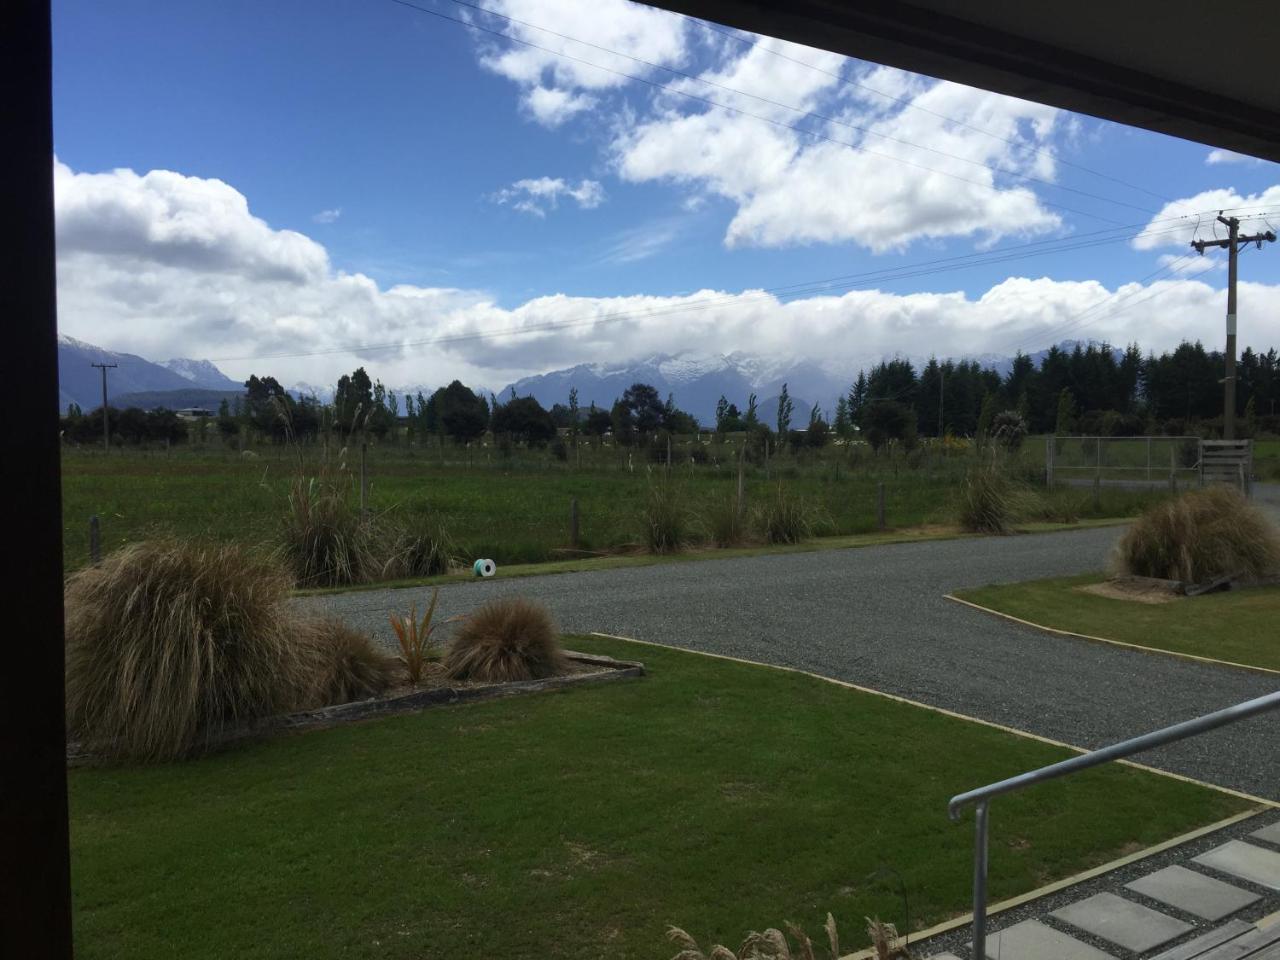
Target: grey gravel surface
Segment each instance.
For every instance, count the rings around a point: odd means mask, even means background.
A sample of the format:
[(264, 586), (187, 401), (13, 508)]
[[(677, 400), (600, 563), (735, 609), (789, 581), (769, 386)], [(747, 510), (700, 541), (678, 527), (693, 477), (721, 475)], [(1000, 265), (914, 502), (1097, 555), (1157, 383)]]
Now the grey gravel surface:
[[(943, 599), (953, 589), (1100, 570), (1119, 530), (1103, 528), (1050, 534), (919, 543), (717, 560), (451, 585), (440, 589), (441, 615), (461, 614), (494, 595), (523, 594), (546, 602), (567, 632), (597, 631), (805, 669), (1092, 749), (1275, 690), (1276, 677), (1043, 634)], [(1137, 758), (1154, 766), (1280, 801), (1280, 715), (1247, 721)], [(387, 615), (427, 596), (424, 588), (346, 593), (296, 601), (312, 609), (326, 609), (391, 643)], [(1258, 630), (1278, 631), (1276, 623), (1258, 623)]]

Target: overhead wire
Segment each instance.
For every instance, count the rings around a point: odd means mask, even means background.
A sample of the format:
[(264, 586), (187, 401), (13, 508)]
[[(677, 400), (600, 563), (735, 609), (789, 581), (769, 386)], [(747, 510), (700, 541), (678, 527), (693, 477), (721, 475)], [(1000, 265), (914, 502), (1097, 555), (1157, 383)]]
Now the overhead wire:
[[(651, 319), (674, 314), (698, 313), (713, 308), (773, 300), (785, 302), (824, 292), (889, 283), (977, 267), (1090, 248), (1133, 239), (1137, 235), (1097, 236), (1115, 232), (1104, 230), (1078, 238), (1061, 238), (1055, 241), (1033, 241), (989, 251), (943, 258), (874, 271), (779, 286), (741, 294), (727, 295), (707, 301), (648, 310), (622, 312), (528, 325), (508, 330), (479, 331), (373, 344), (354, 344), (318, 351), (213, 358), (214, 362), (240, 362), (262, 360), (300, 359), (348, 354), (361, 354), (470, 341), (518, 336), (635, 319)], [(1151, 236), (1160, 236), (1182, 231), (1185, 227), (1178, 225), (1154, 232), (1142, 231)]]
[[(450, 22), (468, 29), (487, 33), (567, 60), (585, 65), (701, 103), (747, 117), (815, 139), (846, 147), (855, 151), (889, 160), (960, 182), (967, 183), (998, 194), (1002, 191), (996, 186), (924, 165), (896, 155), (873, 150), (862, 145), (843, 140), (787, 122), (758, 114), (643, 77), (580, 58), (489, 27), (417, 5), (406, 0), (390, 0), (392, 2), (426, 15)], [(1118, 226), (1120, 221), (1037, 197), (1039, 204)]]
[(908, 98), (888, 93), (857, 80), (852, 79), (772, 48), (708, 21), (672, 10), (674, 14), (702, 28), (719, 34), (754, 49), (759, 49), (772, 56), (789, 61), (832, 78), (845, 85), (862, 90), (900, 105), (1007, 144), (1021, 150), (1027, 150), (1049, 158), (1057, 163), (1145, 194), (1168, 203), (1179, 203), (1172, 198), (1079, 163), (1067, 160), (1052, 151), (1020, 142), (967, 122), (927, 108)]
[[(620, 51), (515, 17), (492, 10), (469, 0), (448, 0), (458, 6), (475, 10), (483, 14), (524, 26), (575, 43), (695, 82), (706, 84), (737, 96), (745, 97), (827, 123), (833, 124), (908, 147), (926, 151), (953, 160), (985, 169), (995, 173), (1151, 214), (1156, 214), (1155, 210), (1051, 181), (1028, 174), (976, 160), (884, 133), (875, 129), (742, 90), (701, 75), (692, 74), (670, 66)], [(402, 5), (427, 12), (422, 8), (403, 0), (395, 0)], [(503, 35), (519, 42), (520, 38)]]

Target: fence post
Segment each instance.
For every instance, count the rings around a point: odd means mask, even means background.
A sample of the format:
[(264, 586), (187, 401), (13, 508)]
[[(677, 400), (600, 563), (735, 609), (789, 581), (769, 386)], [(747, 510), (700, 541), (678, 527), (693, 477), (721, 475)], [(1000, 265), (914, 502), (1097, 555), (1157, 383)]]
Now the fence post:
[(363, 520), (367, 515), (367, 480), (366, 465), (367, 445), (367, 441), (362, 441), (360, 453), (359, 473), (360, 515)]
[(1177, 489), (1176, 472), (1175, 447), (1171, 444), (1169, 450), (1169, 458), (1170, 462), (1169, 469), (1169, 488), (1172, 493), (1176, 493)]
[(1151, 479), (1152, 457), (1152, 439), (1149, 435), (1146, 439), (1147, 453), (1147, 474), (1146, 478), (1149, 486)]
[(1054, 473), (1056, 445), (1056, 435), (1046, 437), (1046, 485), (1047, 489), (1052, 490), (1054, 486)]
[(577, 550), (579, 543), (579, 509), (578, 498), (571, 498), (570, 511), (570, 547)]
[(886, 528), (885, 506), (885, 485), (883, 481), (877, 483), (877, 523), (878, 529), (883, 530)]
[(96, 566), (101, 563), (100, 534), (100, 523), (98, 515), (92, 515), (89, 521), (89, 550), (91, 563)]

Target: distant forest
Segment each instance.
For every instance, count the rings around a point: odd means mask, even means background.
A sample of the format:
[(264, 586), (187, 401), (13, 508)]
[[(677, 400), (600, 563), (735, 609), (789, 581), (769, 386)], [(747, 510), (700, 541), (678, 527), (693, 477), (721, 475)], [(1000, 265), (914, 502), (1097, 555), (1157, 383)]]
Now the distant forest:
[[(315, 438), (327, 430), (416, 442), (438, 438), (467, 444), (489, 433), (503, 441), (539, 445), (555, 440), (561, 431), (588, 437), (608, 435), (623, 444), (644, 443), (660, 436), (693, 434), (700, 430), (780, 437), (794, 445), (822, 446), (831, 438), (865, 437), (877, 447), (892, 439), (911, 444), (919, 437), (985, 435), (998, 414), (1016, 410), (1030, 432), (1116, 436), (1152, 434), (1210, 436), (1221, 432), (1224, 356), (1197, 343), (1184, 343), (1171, 352), (1144, 356), (1136, 344), (1119, 351), (1105, 344), (1050, 349), (1038, 365), (1020, 352), (1005, 376), (974, 361), (930, 361), (918, 370), (907, 359), (888, 360), (859, 373), (833, 410), (796, 410), (784, 384), (771, 423), (761, 420), (756, 396), (720, 399), (713, 424), (702, 424), (648, 384), (634, 383), (607, 409), (579, 405), (576, 390), (547, 410), (534, 397), (484, 395), (456, 381), (431, 393), (397, 396), (360, 368), (339, 379), (332, 404), (290, 395), (272, 376), (250, 376), (243, 398), (223, 402), (215, 415), (193, 426), (204, 439), (211, 430), (229, 441), (246, 434), (278, 441)], [(1280, 433), (1280, 360), (1274, 347), (1264, 354), (1245, 349), (1237, 365), (1238, 434)], [(113, 437), (123, 443), (182, 442), (193, 428), (167, 410), (107, 410)], [(73, 406), (61, 421), (65, 440), (91, 444), (101, 439), (101, 410), (85, 413)]]

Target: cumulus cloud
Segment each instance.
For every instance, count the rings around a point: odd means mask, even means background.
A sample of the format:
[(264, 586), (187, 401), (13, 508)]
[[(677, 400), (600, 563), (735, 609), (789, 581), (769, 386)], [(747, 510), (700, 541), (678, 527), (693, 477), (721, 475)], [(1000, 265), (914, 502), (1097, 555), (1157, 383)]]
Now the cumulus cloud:
[(313, 222), (320, 224), (330, 224), (338, 220), (342, 213), (342, 209), (340, 208), (334, 208), (322, 210), (312, 216)]
[(1280, 183), (1255, 194), (1242, 195), (1232, 188), (1214, 189), (1168, 203), (1156, 214), (1131, 245), (1137, 250), (1152, 250), (1164, 247), (1179, 247), (1185, 250), (1193, 239), (1208, 239), (1225, 235), (1225, 228), (1216, 221), (1217, 211), (1225, 211), (1227, 215), (1239, 217), (1243, 223), (1265, 223), (1264, 218), (1275, 218), (1280, 210)]
[(480, 61), (484, 67), (515, 82), (520, 87), (522, 105), (536, 121), (552, 128), (597, 103), (589, 92), (615, 89), (629, 81), (618, 74), (642, 75), (653, 71), (638, 60), (661, 66), (677, 66), (687, 57), (685, 22), (671, 13), (621, 0), (484, 0), (483, 7), (497, 15), (491, 23), (503, 32), (538, 46), (482, 41)]
[(1266, 162), (1258, 158), (1219, 148), (1215, 148), (1206, 155), (1205, 163), (1210, 165), (1225, 164), (1259, 164)]
[[(666, 182), (694, 196), (718, 195), (737, 207), (723, 238), (727, 246), (783, 247), (813, 243), (854, 243), (876, 252), (900, 250), (917, 241), (961, 237), (989, 245), (1004, 237), (1041, 235), (1060, 229), (1063, 223), (1027, 182), (1028, 176), (1051, 182), (1057, 175), (1052, 137), (1060, 125), (1058, 110), (850, 59), (771, 38), (710, 33), (666, 13), (619, 0), (567, 3), (562, 0), (489, 0), (485, 8), (524, 22), (493, 21), (508, 33), (547, 49), (483, 40), (478, 52), (481, 64), (518, 84), (523, 109), (549, 127), (581, 115), (598, 119), (597, 133), (606, 137), (605, 153), (621, 180), (637, 183)], [(656, 92), (619, 74), (643, 77), (664, 87)], [(581, 59), (608, 67), (613, 73), (583, 65)]]
[(594, 209), (605, 201), (605, 193), (601, 184), (596, 180), (583, 179), (575, 186), (562, 178), (543, 177), (519, 180), (489, 196), (493, 203), (510, 204), (514, 209), (543, 218), (548, 211), (556, 209), (562, 196), (574, 200), (580, 209)]
[(121, 264), (151, 264), (205, 274), (234, 274), (250, 278), (304, 284), (327, 275), (331, 266), (325, 248), (304, 235), (290, 230), (274, 230), (249, 212), (246, 197), (221, 180), (189, 177), (170, 171), (154, 170), (142, 176), (124, 168), (101, 174), (76, 173), (55, 158), (56, 230), (59, 257), (91, 253)]
[[(1139, 335), (1143, 348), (1164, 349), (1182, 340), (1214, 336), (1226, 302), (1222, 289), (1199, 278), (1183, 277), (1110, 289), (1097, 282), (1013, 277), (974, 297), (959, 291), (902, 295), (880, 290), (855, 290), (787, 301), (765, 291), (704, 290), (683, 296), (540, 297), (508, 309), (483, 292), (402, 285), (383, 288), (367, 276), (334, 270), (322, 245), (300, 234), (274, 229), (250, 212), (247, 198), (225, 183), (171, 173), (78, 174), (59, 163), (56, 178), (60, 331), (88, 341), (150, 357), (190, 356), (214, 359), (232, 377), (269, 373), (284, 382), (331, 383), (360, 363), (388, 384), (463, 381), (493, 389), (522, 376), (583, 362), (624, 362), (657, 353), (741, 351), (810, 360), (846, 372), (894, 353), (953, 356), (1041, 348), (1067, 334), (1125, 343)], [(1280, 287), (1240, 282), (1241, 344), (1263, 348), (1280, 340)]]

